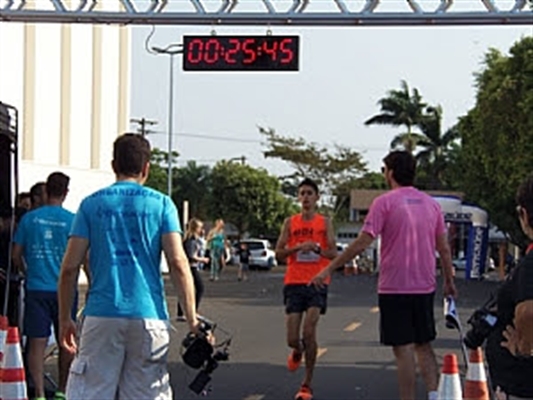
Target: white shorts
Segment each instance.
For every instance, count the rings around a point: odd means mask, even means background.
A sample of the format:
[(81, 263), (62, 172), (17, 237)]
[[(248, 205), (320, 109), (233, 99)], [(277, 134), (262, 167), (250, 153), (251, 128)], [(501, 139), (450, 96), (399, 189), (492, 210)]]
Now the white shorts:
[(169, 347), (169, 322), (164, 320), (87, 317), (82, 322), (77, 354), (71, 365), (67, 385), (66, 398), (70, 400), (90, 400), (143, 399), (172, 400), (172, 395), (167, 368), (167, 358)]

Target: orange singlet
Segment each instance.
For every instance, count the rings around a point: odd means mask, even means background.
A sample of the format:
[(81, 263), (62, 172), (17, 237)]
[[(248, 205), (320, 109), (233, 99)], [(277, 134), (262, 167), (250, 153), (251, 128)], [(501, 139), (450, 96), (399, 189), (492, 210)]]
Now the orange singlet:
[[(311, 220), (304, 220), (301, 213), (290, 217), (289, 228), (289, 237), (287, 245), (290, 248), (307, 241), (312, 241), (319, 244), (321, 249), (325, 250), (328, 246), (327, 228), (326, 219), (322, 214), (315, 214)], [(299, 251), (288, 256), (287, 261), (287, 268), (284, 280), (284, 285), (295, 284), (308, 284), (312, 278), (329, 264), (329, 260), (314, 252), (305, 252)], [(329, 284), (329, 277), (325, 283)]]

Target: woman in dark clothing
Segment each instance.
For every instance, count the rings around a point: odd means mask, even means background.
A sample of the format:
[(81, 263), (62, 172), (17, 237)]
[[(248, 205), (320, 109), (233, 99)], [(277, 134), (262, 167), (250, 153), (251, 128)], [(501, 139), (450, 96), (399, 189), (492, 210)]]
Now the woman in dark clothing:
[[(198, 310), (199, 306), (204, 290), (204, 285), (199, 270), (199, 265), (209, 263), (209, 259), (202, 256), (203, 248), (203, 243), (201, 239), (201, 234), (203, 227), (203, 222), (193, 217), (189, 222), (184, 238), (184, 248), (190, 265), (195, 287), (196, 297), (196, 309)], [(185, 317), (178, 301), (177, 321), (185, 321)]]

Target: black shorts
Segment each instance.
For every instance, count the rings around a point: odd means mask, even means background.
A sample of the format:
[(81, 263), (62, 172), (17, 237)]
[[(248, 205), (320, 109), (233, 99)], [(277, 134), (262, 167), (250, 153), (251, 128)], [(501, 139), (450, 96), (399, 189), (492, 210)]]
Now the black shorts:
[(380, 340), (383, 345), (399, 346), (413, 343), (420, 344), (431, 342), (436, 338), (436, 333), (434, 317), (434, 292), (426, 294), (379, 294), (380, 324)]
[(286, 314), (295, 313), (303, 313), (309, 308), (314, 307), (319, 308), (321, 314), (325, 314), (327, 307), (327, 296), (328, 290), (327, 286), (319, 289), (312, 285), (311, 286), (304, 284), (285, 285), (283, 291)]

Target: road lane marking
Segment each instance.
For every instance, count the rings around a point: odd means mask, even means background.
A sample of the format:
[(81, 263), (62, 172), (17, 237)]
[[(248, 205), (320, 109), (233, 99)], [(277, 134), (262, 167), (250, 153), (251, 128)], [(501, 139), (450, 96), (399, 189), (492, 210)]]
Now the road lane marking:
[(370, 310), (370, 313), (378, 313), (379, 311), (379, 307), (375, 306), (376, 307), (372, 307)]
[(362, 323), (358, 322), (354, 322), (348, 325), (344, 328), (344, 332), (352, 332), (356, 330), (356, 329), (362, 325)]
[(259, 394), (255, 394), (248, 396), (243, 399), (244, 400), (261, 400), (265, 398), (265, 395)]
[(317, 351), (317, 359), (319, 358), (327, 352), (327, 348), (318, 348)]

